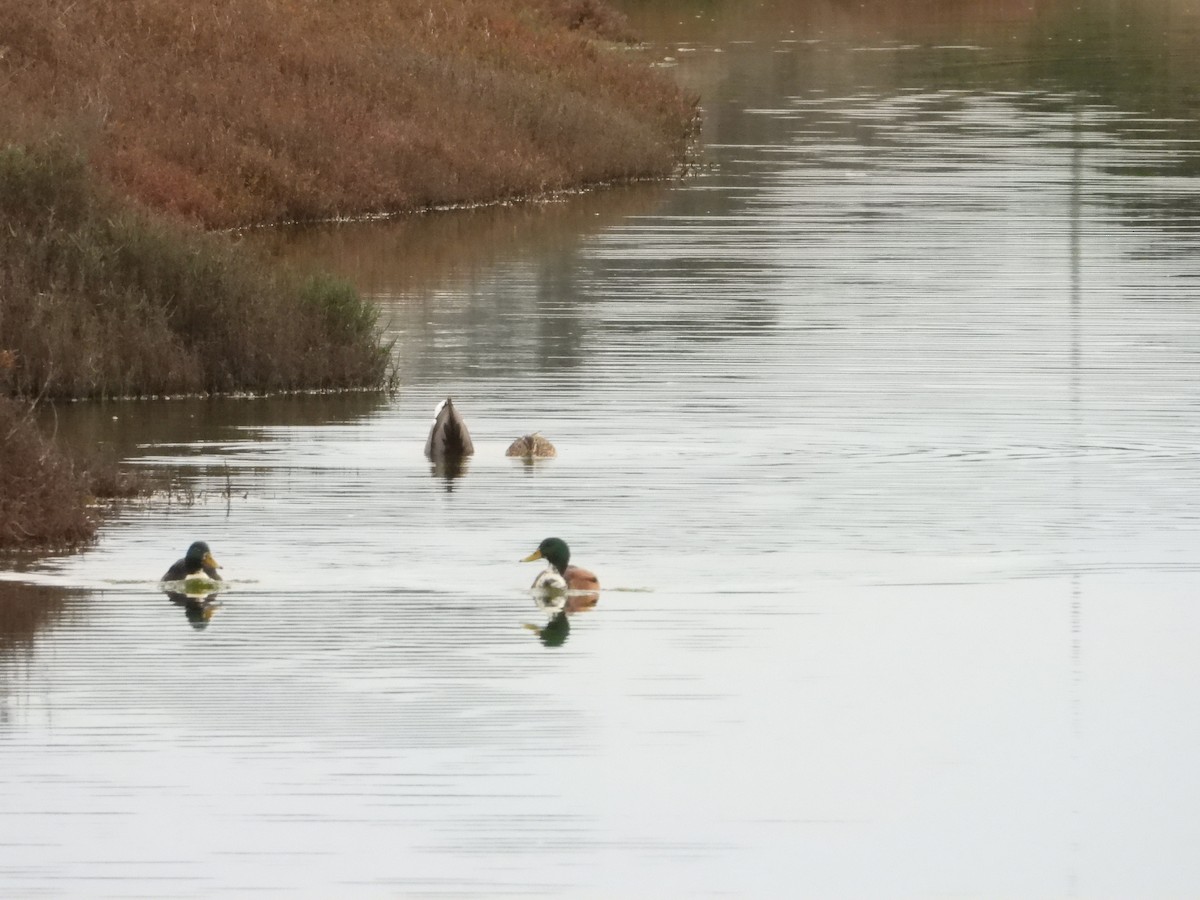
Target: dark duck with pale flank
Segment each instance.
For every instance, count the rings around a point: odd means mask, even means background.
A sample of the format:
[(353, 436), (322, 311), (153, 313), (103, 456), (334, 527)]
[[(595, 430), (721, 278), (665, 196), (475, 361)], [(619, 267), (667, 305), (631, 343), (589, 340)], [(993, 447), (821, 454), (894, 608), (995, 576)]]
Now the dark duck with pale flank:
[(217, 570), (220, 566), (215, 560), (207, 543), (200, 540), (190, 545), (184, 558), (177, 561), (171, 566), (161, 580), (165, 582), (204, 578), (213, 581), (222, 581), (221, 577)]

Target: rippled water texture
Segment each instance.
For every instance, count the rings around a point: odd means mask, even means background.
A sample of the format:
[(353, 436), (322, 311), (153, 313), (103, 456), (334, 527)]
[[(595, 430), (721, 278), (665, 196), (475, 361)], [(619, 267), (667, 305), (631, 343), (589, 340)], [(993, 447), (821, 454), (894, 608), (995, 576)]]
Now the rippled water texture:
[[(641, 4), (637, 21), (654, 40), (643, 52), (701, 95), (705, 118), (702, 166), (692, 178), (536, 204), (246, 237), (286, 259), (339, 269), (381, 304), (404, 384), (398, 396), (90, 405), (57, 410), (60, 436), (171, 474), (174, 498), (114, 515), (93, 548), (77, 555), (13, 562), (0, 590), (0, 893), (13, 896), (399, 895), (1185, 897), (1198, 885), (1196, 806), (1200, 492), (1200, 217), (1197, 16), (1187, 3), (1110, 3), (1092, 20), (1056, 4), (926, 3), (889, 14), (836, 4)], [(562, 615), (540, 608), (526, 590), (538, 567), (517, 560), (557, 534), (604, 585), (597, 605)], [(207, 603), (170, 601), (154, 582), (195, 538), (209, 541), (230, 584)], [(430, 465), (421, 450), (436, 402), (451, 395), (467, 419), (477, 451), (461, 473)], [(558, 445), (558, 458), (531, 465), (503, 456), (510, 440), (536, 428)]]

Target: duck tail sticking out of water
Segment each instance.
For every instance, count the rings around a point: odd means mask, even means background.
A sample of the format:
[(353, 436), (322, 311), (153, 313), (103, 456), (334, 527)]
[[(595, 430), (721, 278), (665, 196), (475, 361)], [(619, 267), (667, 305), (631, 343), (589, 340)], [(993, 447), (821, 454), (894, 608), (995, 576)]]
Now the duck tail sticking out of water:
[(425, 455), (432, 460), (469, 456), (474, 453), (473, 444), (465, 422), (449, 397), (435, 409), (435, 417), (425, 447)]
[(506, 456), (530, 459), (556, 457), (556, 447), (538, 431), (520, 437), (513, 441), (506, 451)]

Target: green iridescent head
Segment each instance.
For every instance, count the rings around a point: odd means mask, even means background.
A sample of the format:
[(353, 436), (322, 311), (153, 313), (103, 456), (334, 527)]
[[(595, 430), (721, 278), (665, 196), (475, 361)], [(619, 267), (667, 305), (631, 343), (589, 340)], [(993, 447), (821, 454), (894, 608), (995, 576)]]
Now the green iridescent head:
[(538, 549), (522, 560), (527, 562), (545, 558), (560, 574), (564, 573), (568, 565), (570, 556), (569, 548), (565, 541), (555, 537), (551, 537), (544, 540), (540, 543)]

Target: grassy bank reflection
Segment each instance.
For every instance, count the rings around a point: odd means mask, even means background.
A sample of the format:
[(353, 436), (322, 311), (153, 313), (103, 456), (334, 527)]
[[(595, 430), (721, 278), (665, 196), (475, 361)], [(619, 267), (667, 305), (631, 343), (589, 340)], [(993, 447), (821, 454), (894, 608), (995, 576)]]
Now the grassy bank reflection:
[(35, 645), (39, 635), (55, 627), (70, 615), (71, 601), (79, 593), (59, 588), (5, 581), (0, 581), (0, 727), (9, 722), (11, 717), (10, 700), (21, 695), (24, 690), (21, 686), (28, 678)]
[[(797, 93), (817, 87), (832, 95), (874, 85), (878, 90), (971, 88), (985, 90), (1085, 92), (1090, 102), (1111, 104), (1127, 111), (1180, 119), (1177, 125), (1196, 130), (1193, 84), (1200, 80), (1200, 56), (1194, 53), (1200, 28), (1200, 8), (1197, 4), (1155, 0), (1111, 0), (1102, 4), (1081, 4), (1064, 0), (930, 0), (906, 4), (852, 3), (836, 0), (799, 4), (776, 0), (749, 5), (729, 0), (693, 3), (694, 15), (680, 16), (680, 3), (661, 0), (627, 3), (635, 27), (643, 34), (672, 36), (668, 44), (652, 46), (649, 52), (669, 55), (684, 86), (702, 96), (707, 139), (729, 93), (778, 95), (781, 84), (794, 83)], [(739, 42), (776, 44), (775, 58), (758, 58), (758, 65), (768, 67), (767, 79), (752, 77), (729, 61), (703, 53), (707, 45), (720, 45), (736, 54)], [(957, 50), (960, 54), (931, 55), (930, 49)]]
[(59, 446), (76, 456), (101, 454), (124, 460), (148, 454), (162, 455), (164, 447), (242, 437), (262, 429), (289, 426), (316, 426), (356, 422), (387, 408), (388, 396), (374, 392), (343, 393), (285, 395), (250, 398), (181, 398), (165, 400), (94, 401), (86, 403), (46, 404), (39, 409), (43, 430), (54, 433)]
[(72, 592), (57, 588), (6, 581), (0, 583), (0, 654), (7, 654), (30, 648), (38, 631), (58, 623), (65, 613)]

